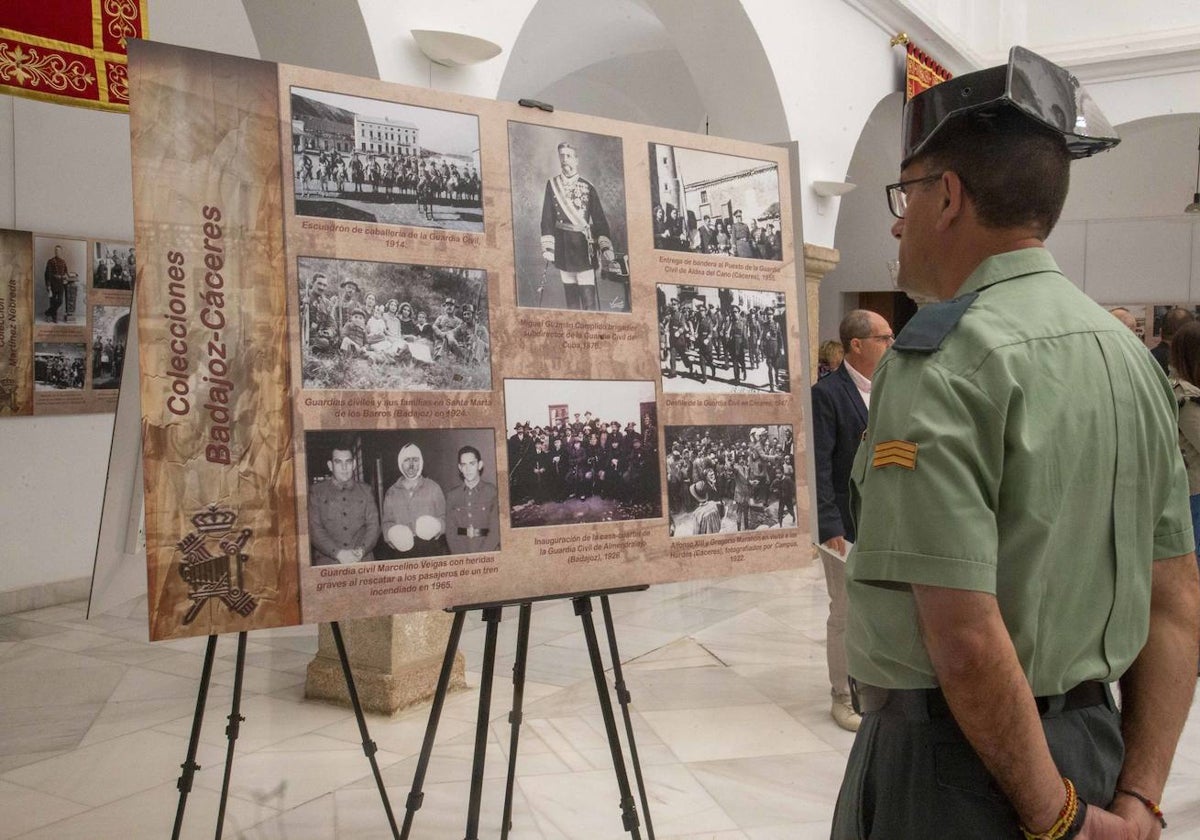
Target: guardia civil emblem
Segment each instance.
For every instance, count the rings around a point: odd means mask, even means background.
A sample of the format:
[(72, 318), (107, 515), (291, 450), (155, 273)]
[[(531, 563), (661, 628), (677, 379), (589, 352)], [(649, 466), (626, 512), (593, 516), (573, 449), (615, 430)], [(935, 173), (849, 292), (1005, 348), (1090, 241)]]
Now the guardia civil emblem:
[(249, 616), (257, 606), (257, 600), (244, 589), (244, 567), (249, 558), (242, 550), (252, 536), (252, 529), (244, 528), (234, 534), (237, 517), (235, 510), (220, 507), (214, 504), (195, 514), (191, 520), (196, 529), (176, 544), (183, 556), (179, 564), (179, 574), (189, 586), (189, 597), (193, 602), (182, 620), (185, 625), (192, 623), (204, 605), (214, 598), (219, 600), (231, 610), (244, 617)]
[(17, 384), (15, 380), (11, 378), (0, 379), (0, 410), (7, 405), (9, 412), (16, 412), (18, 407), (17, 402)]

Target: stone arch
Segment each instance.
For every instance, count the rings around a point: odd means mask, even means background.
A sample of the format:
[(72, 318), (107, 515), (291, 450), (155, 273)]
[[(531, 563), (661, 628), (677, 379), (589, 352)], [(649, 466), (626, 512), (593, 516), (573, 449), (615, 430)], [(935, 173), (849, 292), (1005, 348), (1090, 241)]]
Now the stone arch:
[(542, 98), (564, 109), (696, 132), (707, 130), (719, 135), (758, 142), (781, 142), (788, 138), (787, 117), (770, 63), (750, 19), (738, 0), (713, 0), (699, 16), (693, 4), (676, 0), (615, 0), (601, 5), (587, 0), (539, 0), (527, 17), (511, 49), (497, 95), (499, 99)]

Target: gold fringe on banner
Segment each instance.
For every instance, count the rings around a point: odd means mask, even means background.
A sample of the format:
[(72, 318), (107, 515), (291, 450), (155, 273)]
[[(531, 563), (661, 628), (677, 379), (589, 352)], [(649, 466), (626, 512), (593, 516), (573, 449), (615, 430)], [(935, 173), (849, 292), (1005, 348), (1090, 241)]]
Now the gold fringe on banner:
[(906, 73), (905, 102), (919, 93), (931, 87), (952, 77), (951, 73), (910, 42), (906, 43)]

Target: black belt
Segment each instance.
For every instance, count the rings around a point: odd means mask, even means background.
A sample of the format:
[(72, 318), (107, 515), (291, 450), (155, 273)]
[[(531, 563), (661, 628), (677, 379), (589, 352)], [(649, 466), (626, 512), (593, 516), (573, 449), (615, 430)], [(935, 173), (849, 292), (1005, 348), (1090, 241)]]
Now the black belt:
[(488, 536), (490, 529), (484, 528), (475, 528), (471, 527), (465, 528), (461, 527), (457, 529), (457, 534), (460, 536), (477, 537)]
[[(886, 706), (912, 719), (920, 719), (926, 716), (931, 719), (953, 717), (941, 688), (921, 689), (886, 689), (861, 683), (851, 680), (851, 691), (855, 709), (861, 714), (878, 711)], [(1096, 681), (1086, 681), (1060, 695), (1034, 697), (1040, 715), (1108, 704), (1110, 697), (1106, 683)]]

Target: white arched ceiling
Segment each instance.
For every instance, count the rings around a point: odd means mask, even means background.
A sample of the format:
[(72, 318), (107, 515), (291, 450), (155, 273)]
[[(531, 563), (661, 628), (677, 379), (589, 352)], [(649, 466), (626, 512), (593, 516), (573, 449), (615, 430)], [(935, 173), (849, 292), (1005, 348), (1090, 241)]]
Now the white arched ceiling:
[(706, 118), (713, 134), (760, 142), (778, 142), (788, 139), (786, 116), (772, 70), (752, 25), (739, 0), (710, 0), (699, 14), (695, 3), (676, 0), (614, 0), (601, 4), (585, 0), (541, 0), (532, 10), (513, 45), (497, 96), (501, 99), (541, 98), (565, 109), (626, 119), (690, 131), (703, 131)]
[(378, 78), (379, 74), (371, 39), (358, 0), (242, 0), (262, 58), (271, 61), (310, 67), (361, 76)]

